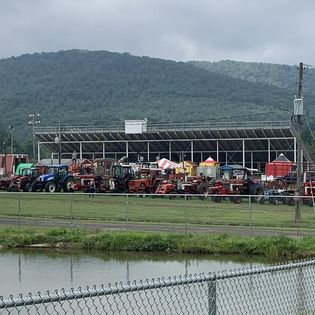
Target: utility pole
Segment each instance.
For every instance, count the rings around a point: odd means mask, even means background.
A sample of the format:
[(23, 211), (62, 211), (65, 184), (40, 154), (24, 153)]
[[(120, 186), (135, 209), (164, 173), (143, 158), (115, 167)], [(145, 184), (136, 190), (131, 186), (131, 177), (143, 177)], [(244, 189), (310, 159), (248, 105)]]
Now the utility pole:
[(302, 167), (301, 144), (301, 131), (303, 111), (303, 96), (302, 91), (303, 69), (303, 63), (299, 63), (299, 74), (297, 86), (297, 91), (296, 96), (294, 100), (294, 115), (297, 127), (297, 178), (296, 197), (297, 195), (295, 214), (295, 223), (298, 224), (301, 222), (301, 202), (300, 198), (301, 192), (301, 181)]
[(40, 118), (40, 114), (38, 113), (31, 113), (33, 114), (29, 114), (29, 119), (30, 117), (29, 124), (30, 125), (32, 125), (32, 133), (33, 151), (33, 162), (35, 162), (36, 158), (35, 140), (35, 124), (39, 124), (40, 123), (39, 116)]
[(59, 119), (59, 138), (58, 153), (58, 160), (60, 166), (61, 163), (61, 123)]
[(60, 166), (61, 162), (61, 123), (59, 119), (58, 134), (58, 136), (56, 133), (56, 136), (54, 140), (54, 142), (58, 147), (58, 163)]
[(13, 156), (14, 148), (14, 130), (15, 130), (14, 126), (10, 125), (9, 128), (9, 129), (11, 133), (11, 153)]

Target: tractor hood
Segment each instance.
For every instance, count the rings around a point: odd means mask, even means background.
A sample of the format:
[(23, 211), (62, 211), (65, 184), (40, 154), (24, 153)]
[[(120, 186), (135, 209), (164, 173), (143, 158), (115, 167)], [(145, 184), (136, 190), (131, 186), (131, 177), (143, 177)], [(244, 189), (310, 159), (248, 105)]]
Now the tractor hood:
[(54, 180), (54, 175), (52, 174), (46, 174), (42, 175), (38, 177), (38, 181), (45, 181), (45, 182), (47, 181)]

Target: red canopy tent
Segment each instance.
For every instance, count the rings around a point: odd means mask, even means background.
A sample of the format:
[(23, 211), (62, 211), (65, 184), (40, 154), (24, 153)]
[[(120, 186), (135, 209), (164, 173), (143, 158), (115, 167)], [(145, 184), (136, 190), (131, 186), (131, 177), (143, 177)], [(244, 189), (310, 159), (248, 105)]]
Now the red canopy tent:
[(266, 165), (266, 176), (268, 177), (272, 176), (275, 177), (282, 176), (286, 175), (292, 171), (292, 164), (294, 164), (281, 153), (274, 161), (270, 162)]

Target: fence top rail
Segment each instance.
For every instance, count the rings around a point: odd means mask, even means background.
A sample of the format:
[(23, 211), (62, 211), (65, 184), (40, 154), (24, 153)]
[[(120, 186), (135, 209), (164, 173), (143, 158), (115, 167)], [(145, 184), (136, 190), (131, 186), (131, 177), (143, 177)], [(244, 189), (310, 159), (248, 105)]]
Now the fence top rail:
[[(266, 197), (265, 193), (260, 195), (254, 194), (249, 195), (241, 194), (225, 194), (195, 193), (180, 193), (168, 194), (146, 193), (141, 192), (137, 193), (120, 193), (106, 192), (102, 193), (96, 192), (92, 195), (102, 197), (110, 197), (112, 196), (129, 198), (148, 197), (157, 197), (155, 198), (164, 197), (179, 197), (184, 199), (195, 198), (199, 198), (203, 199), (215, 197), (219, 197), (227, 199), (235, 197), (254, 200), (259, 200)], [(77, 196), (88, 196), (92, 193), (80, 192), (56, 192), (52, 193), (43, 191), (44, 192), (28, 192), (27, 195), (40, 196), (63, 196), (67, 195), (70, 198)], [(315, 200), (315, 196), (309, 195), (299, 195), (296, 194), (292, 195), (267, 195), (268, 198), (272, 199), (276, 199), (280, 197), (289, 199), (298, 200), (308, 200), (310, 199)], [(16, 192), (13, 194), (19, 198), (26, 196), (25, 192)], [(7, 195), (12, 196), (12, 192), (0, 191), (0, 195)]]
[[(146, 132), (177, 131), (202, 130), (215, 129), (259, 129), (282, 128), (291, 128), (291, 123), (287, 121), (247, 121), (243, 122), (212, 122), (190, 123), (180, 123), (148, 124)], [(116, 124), (118, 125), (101, 126), (65, 125), (38, 126), (34, 127), (35, 134), (48, 133), (58, 134), (59, 132), (64, 133), (100, 133), (121, 132), (125, 132), (125, 124)]]
[(87, 287), (83, 290), (80, 286), (77, 290), (71, 289), (69, 292), (62, 289), (60, 291), (56, 290), (52, 293), (48, 291), (42, 295), (39, 291), (36, 296), (29, 293), (25, 298), (20, 294), (18, 298), (13, 298), (12, 294), (7, 300), (0, 296), (0, 309), (39, 304), (86, 298), (124, 293), (176, 286), (188, 284), (208, 282), (252, 275), (264, 274), (273, 272), (289, 270), (308, 267), (315, 265), (315, 259), (298, 261), (266, 266), (257, 266), (213, 273), (183, 276), (164, 278), (160, 278), (136, 282), (136, 281), (124, 283), (120, 282), (113, 285), (109, 284), (107, 288), (102, 284), (98, 289), (95, 285), (91, 288)]

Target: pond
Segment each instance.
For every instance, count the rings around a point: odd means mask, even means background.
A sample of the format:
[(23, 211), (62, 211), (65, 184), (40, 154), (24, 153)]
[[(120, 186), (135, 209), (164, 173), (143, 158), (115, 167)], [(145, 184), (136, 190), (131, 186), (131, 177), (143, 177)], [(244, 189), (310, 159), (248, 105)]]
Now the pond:
[(216, 271), (226, 270), (270, 263), (262, 258), (243, 256), (185, 255), (158, 253), (122, 253), (67, 251), (24, 249), (20, 250), (0, 250), (0, 268), (1, 272), (0, 295), (6, 298), (11, 294), (15, 297), (20, 293), (24, 294), (51, 291), (63, 288), (67, 291), (71, 288), (85, 287), (94, 285), (98, 286), (110, 283), (149, 279), (198, 273), (206, 273)]

